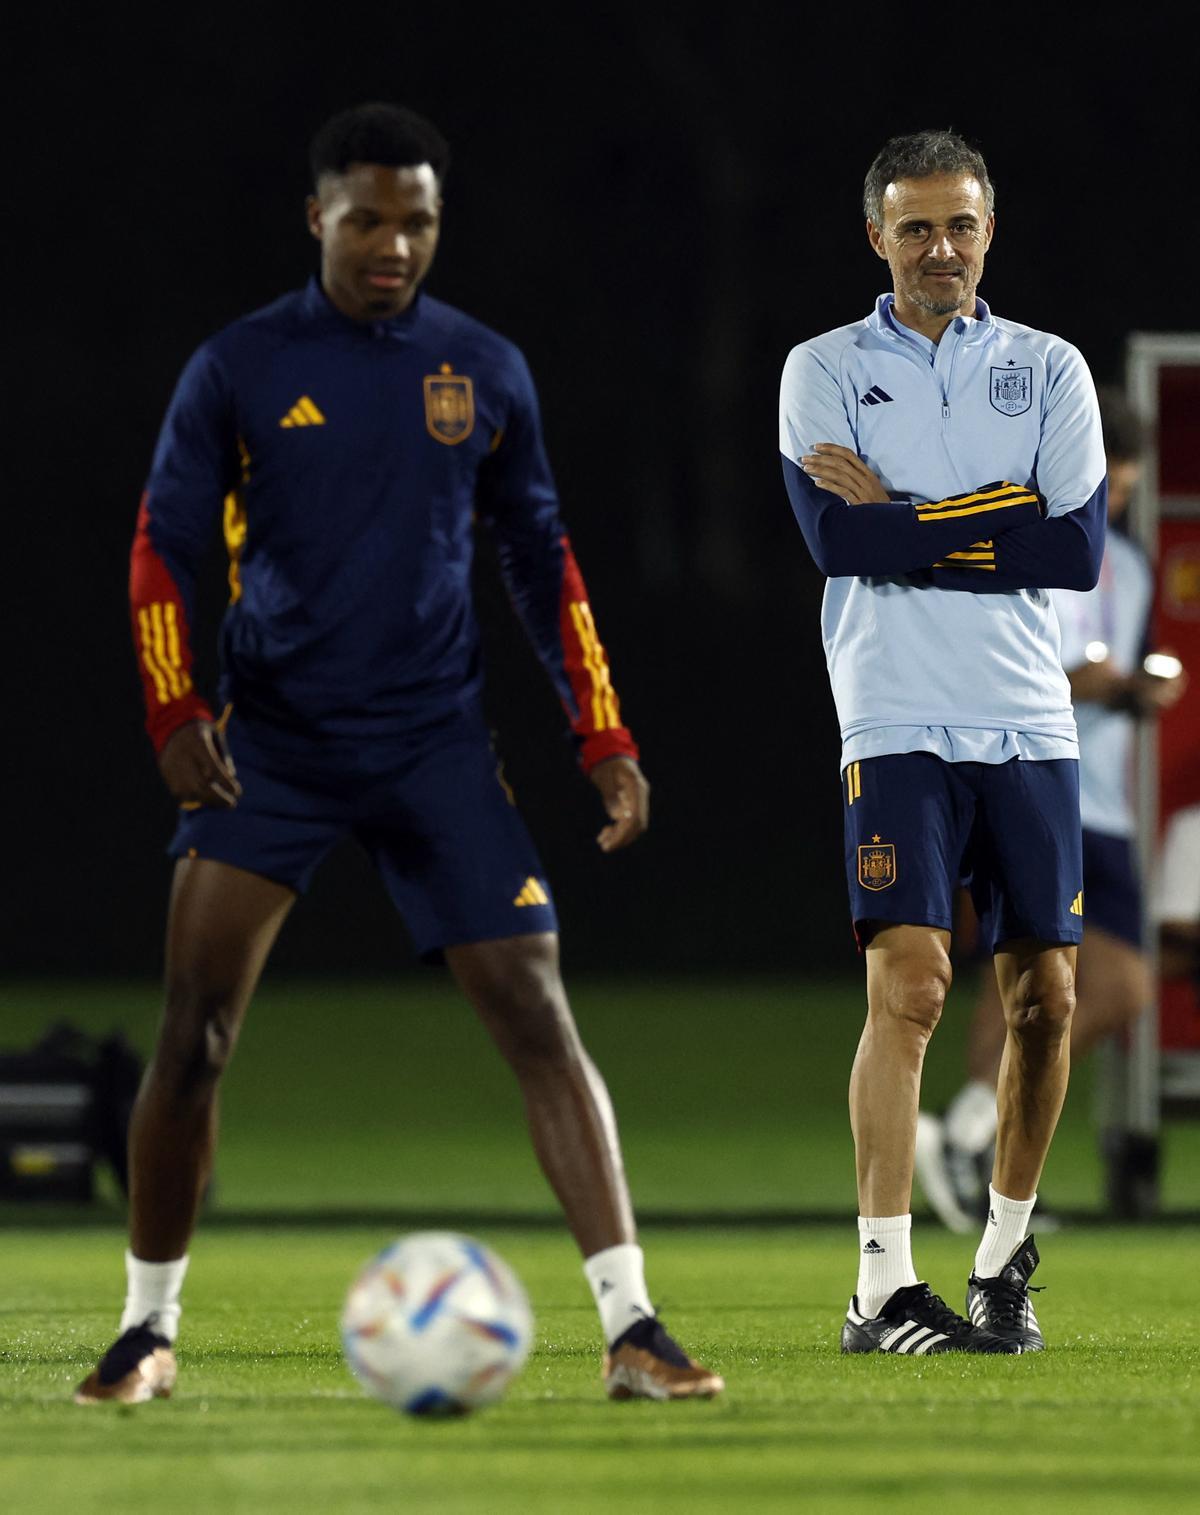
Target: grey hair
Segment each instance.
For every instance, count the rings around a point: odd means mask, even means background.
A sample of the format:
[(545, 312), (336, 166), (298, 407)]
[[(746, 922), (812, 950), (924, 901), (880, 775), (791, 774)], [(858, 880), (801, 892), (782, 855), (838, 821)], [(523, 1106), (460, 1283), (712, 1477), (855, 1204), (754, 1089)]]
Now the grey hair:
[(917, 179), (946, 174), (969, 174), (978, 180), (984, 192), (987, 215), (994, 211), (994, 188), (982, 155), (953, 131), (929, 130), (890, 139), (877, 154), (868, 171), (864, 184), (863, 207), (866, 216), (876, 227), (883, 224), (883, 198), (889, 184), (901, 179)]

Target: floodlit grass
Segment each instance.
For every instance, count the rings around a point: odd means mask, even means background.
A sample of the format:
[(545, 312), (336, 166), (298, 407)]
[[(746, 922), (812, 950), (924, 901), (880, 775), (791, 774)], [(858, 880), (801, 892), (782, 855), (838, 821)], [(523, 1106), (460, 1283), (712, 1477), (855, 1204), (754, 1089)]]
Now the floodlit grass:
[[(882, 1500), (888, 1509), (1122, 1511), (1191, 1507), (1200, 1479), (1199, 1330), (1190, 1270), (1178, 1266), (1195, 1242), (1179, 1232), (1076, 1231), (1045, 1240), (1040, 1313), (1053, 1350), (1030, 1358), (842, 1359), (836, 1337), (855, 1265), (853, 1228), (647, 1231), (650, 1285), (672, 1330), (729, 1378), (727, 1396), (711, 1404), (610, 1404), (601, 1396), (596, 1320), (569, 1240), (552, 1232), (482, 1231), (523, 1276), (538, 1314), (537, 1350), (503, 1404), (460, 1423), (411, 1422), (364, 1398), (342, 1363), (336, 1332), (337, 1306), (357, 1266), (386, 1238), (371, 1229), (216, 1229), (196, 1244), (180, 1348), (181, 1378), (173, 1400), (128, 1410), (70, 1405), (69, 1393), (110, 1337), (121, 1286), (120, 1233), (10, 1231), (6, 1239), (0, 1414), (4, 1508), (16, 1512), (161, 1508), (179, 1512), (353, 1510), (515, 1512), (860, 1510)], [(970, 1244), (935, 1232), (921, 1239), (920, 1260), (932, 1283), (958, 1302), (970, 1261)]]
[[(132, 1410), (73, 1407), (69, 1394), (113, 1336), (124, 1287), (121, 1212), (111, 1193), (87, 1215), (7, 1207), (0, 1219), (0, 1506), (5, 1515), (84, 1515), (88, 1511), (261, 1512), (386, 1510), (538, 1514), (937, 1510), (938, 1515), (1186, 1510), (1200, 1488), (1200, 1316), (1192, 1264), (1196, 1232), (1165, 1224), (1141, 1231), (1079, 1224), (1043, 1238), (1038, 1310), (1052, 1350), (1031, 1358), (842, 1359), (836, 1340), (856, 1268), (852, 1155), (845, 1111), (845, 1082), (862, 1016), (859, 983), (583, 983), (572, 990), (578, 1018), (616, 1099), (636, 1201), (665, 1222), (644, 1228), (650, 1288), (673, 1332), (729, 1379), (728, 1394), (712, 1404), (609, 1404), (600, 1393), (598, 1328), (574, 1250), (527, 1148), (516, 1089), (445, 977), (428, 973), (382, 985), (267, 983), (255, 1004), (226, 1089), (216, 1190), (192, 1253), (175, 1398)], [(399, 1228), (449, 1215), (497, 1247), (526, 1281), (538, 1317), (537, 1349), (503, 1404), (459, 1423), (409, 1422), (363, 1397), (341, 1360), (335, 1319), (356, 1268)], [(146, 1051), (158, 1008), (154, 986), (41, 985), (0, 991), (4, 1043), (21, 1046), (59, 1014), (95, 1031), (119, 1025)], [(1042, 1191), (1065, 1208), (1094, 1206), (1101, 1189), (1085, 1068), (1076, 1079)], [(974, 1247), (919, 1216), (915, 1252), (921, 1273), (959, 1309)], [(1165, 1192), (1175, 1208), (1200, 1206), (1200, 1127), (1168, 1132)], [(958, 991), (931, 1053), (927, 1084), (935, 1107), (956, 1084), (970, 993)], [(844, 1213), (841, 1225), (746, 1224), (746, 1216)], [(665, 1223), (717, 1213), (743, 1218), (739, 1225)]]

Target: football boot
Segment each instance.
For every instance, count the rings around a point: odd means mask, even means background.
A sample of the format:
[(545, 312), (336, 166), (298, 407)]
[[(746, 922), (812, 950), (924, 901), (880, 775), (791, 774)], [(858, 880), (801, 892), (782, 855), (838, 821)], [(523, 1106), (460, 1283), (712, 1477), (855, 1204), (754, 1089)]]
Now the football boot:
[(724, 1389), (724, 1378), (693, 1361), (667, 1332), (656, 1316), (634, 1323), (612, 1343), (604, 1357), (602, 1375), (608, 1397), (617, 1400), (644, 1398), (659, 1400), (714, 1397)]
[(875, 1317), (867, 1317), (860, 1311), (856, 1295), (851, 1301), (841, 1335), (841, 1352), (846, 1353), (882, 1352), (906, 1355), (921, 1355), (949, 1352), (963, 1352), (1013, 1355), (1023, 1351), (1020, 1342), (977, 1329), (970, 1321), (959, 1316), (923, 1282), (896, 1289)]
[(175, 1382), (177, 1369), (176, 1360), (168, 1339), (154, 1330), (155, 1316), (150, 1316), (146, 1321), (125, 1331), (106, 1352), (97, 1366), (75, 1391), (74, 1402), (81, 1405), (112, 1401), (125, 1404), (143, 1403), (157, 1397), (169, 1398)]
[(966, 1299), (967, 1315), (976, 1327), (1000, 1338), (1019, 1342), (1023, 1352), (1043, 1351), (1045, 1346), (1030, 1296), (1029, 1280), (1041, 1260), (1032, 1235), (1021, 1243), (996, 1278), (980, 1279), (973, 1271), (969, 1278)]

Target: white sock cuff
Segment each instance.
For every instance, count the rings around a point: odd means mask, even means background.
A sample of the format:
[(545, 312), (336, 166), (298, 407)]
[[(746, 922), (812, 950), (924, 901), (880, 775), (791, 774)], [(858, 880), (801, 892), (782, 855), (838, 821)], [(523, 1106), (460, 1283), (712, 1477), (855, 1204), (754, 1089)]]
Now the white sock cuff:
[(912, 1214), (908, 1213), (903, 1215), (888, 1217), (858, 1217), (859, 1234), (866, 1240), (872, 1235), (885, 1234), (894, 1236), (905, 1233), (911, 1233), (912, 1225)]
[(583, 1269), (597, 1306), (606, 1342), (610, 1343), (639, 1320), (651, 1318), (654, 1312), (644, 1281), (644, 1255), (641, 1247), (633, 1242), (603, 1249), (584, 1260)]
[(153, 1262), (139, 1259), (127, 1249), (125, 1256), (127, 1279), (127, 1293), (120, 1326), (122, 1332), (145, 1321), (151, 1315), (156, 1316), (155, 1329), (172, 1341), (176, 1337), (181, 1310), (179, 1299), (189, 1262), (188, 1256), (164, 1262)]
[(635, 1270), (635, 1277), (644, 1274), (644, 1251), (637, 1243), (626, 1243), (612, 1246), (593, 1254), (583, 1261), (583, 1271), (594, 1291), (598, 1288), (607, 1272), (624, 1272), (629, 1269)]
[(990, 1278), (998, 1276), (1026, 1237), (1028, 1226), (1036, 1201), (1036, 1195), (1027, 1200), (1014, 1200), (1000, 1194), (989, 1184), (989, 1213), (975, 1258), (974, 1271), (979, 1278)]
[(1009, 1198), (998, 1193), (993, 1186), (989, 1183), (989, 1207), (995, 1210), (998, 1218), (1002, 1215), (1020, 1216), (1026, 1219), (1031, 1215), (1037, 1199), (1036, 1193), (1027, 1200), (1018, 1200)]

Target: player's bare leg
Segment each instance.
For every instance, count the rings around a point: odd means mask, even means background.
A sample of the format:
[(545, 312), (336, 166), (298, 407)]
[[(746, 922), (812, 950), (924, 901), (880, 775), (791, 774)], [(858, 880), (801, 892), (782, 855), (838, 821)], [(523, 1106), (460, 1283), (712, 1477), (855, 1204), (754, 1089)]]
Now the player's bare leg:
[(524, 1098), (533, 1144), (541, 1166), (564, 1211), (570, 1229), (585, 1257), (617, 1244), (636, 1242), (636, 1231), (611, 1103), (603, 1080), (582, 1045), (559, 973), (557, 936), (549, 932), (449, 948), (445, 954), (448, 965), (517, 1078)]
[(574, 1022), (560, 974), (557, 935), (541, 933), (446, 948), (447, 963), (519, 1081), (536, 1154), (583, 1255), (610, 1348), (604, 1364), (610, 1397), (705, 1398), (723, 1389), (722, 1379), (688, 1359), (656, 1322), (646, 1288), (614, 1114), (604, 1081), (586, 1052)]
[(921, 1075), (926, 1048), (939, 1019), (952, 976), (948, 932), (927, 926), (885, 925), (874, 933), (866, 950), (868, 1014), (852, 1070), (850, 1085), (850, 1114), (855, 1143), (860, 1215), (876, 1217), (900, 1216), (910, 1211), (914, 1147)]
[[(168, 918), (165, 1006), (156, 1046), (135, 1105), (130, 1128), (130, 1249), (134, 1264), (180, 1264), (179, 1281), (202, 1193), (210, 1175), (216, 1143), (219, 1081), (233, 1051), (249, 1000), (270, 950), (295, 897), (292, 890), (230, 865), (203, 859), (182, 859), (176, 865)], [(131, 1402), (169, 1393), (174, 1379), (174, 1360), (161, 1327), (138, 1335), (126, 1321), (127, 1331), (75, 1394), (78, 1403), (112, 1399)]]

